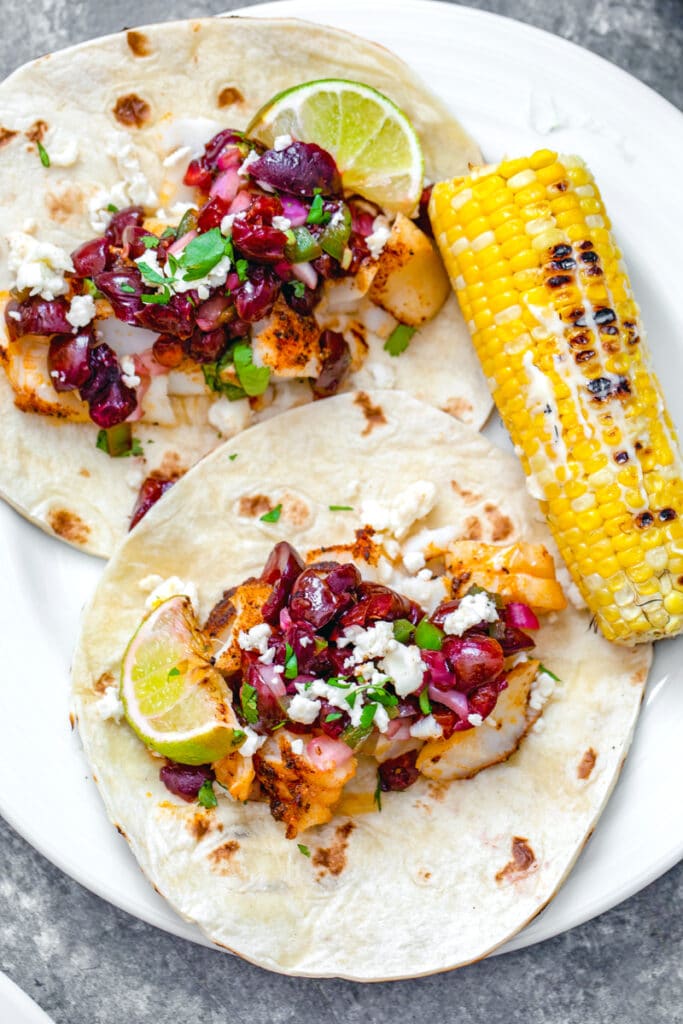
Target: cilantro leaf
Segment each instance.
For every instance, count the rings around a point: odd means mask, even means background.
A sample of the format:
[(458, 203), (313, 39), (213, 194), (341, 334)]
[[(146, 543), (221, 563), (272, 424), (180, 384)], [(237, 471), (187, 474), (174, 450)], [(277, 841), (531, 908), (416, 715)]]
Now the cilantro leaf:
[(146, 304), (157, 304), (164, 305), (170, 303), (171, 295), (170, 289), (164, 288), (159, 293), (141, 294), (141, 301)]
[(246, 731), (239, 729), (233, 729), (231, 742), (231, 746), (237, 747), (241, 745), (246, 736)]
[(108, 212), (110, 212), (114, 214), (119, 212), (119, 208), (113, 203), (109, 203), (106, 208)]
[(234, 453), (230, 455), (229, 456), (229, 460), (232, 461), (236, 460), (236, 457), (237, 459), (239, 453)]
[(155, 284), (165, 285), (168, 283), (168, 279), (146, 263), (141, 261), (136, 261), (139, 269), (143, 277), (148, 281)]
[(392, 332), (384, 345), (384, 350), (388, 352), (391, 356), (396, 357), (406, 350), (410, 341), (417, 328), (403, 324), (399, 324)]
[(142, 243), (146, 249), (156, 249), (159, 245), (160, 239), (154, 235), (150, 234), (151, 235), (146, 235), (141, 238)]
[(268, 386), (270, 378), (270, 368), (266, 366), (262, 367), (253, 366), (252, 357), (252, 351), (250, 345), (240, 341), (234, 348), (233, 356), (235, 367), (239, 381), (246, 394), (251, 397), (261, 395)]
[(306, 222), (308, 224), (324, 224), (329, 222), (331, 218), (331, 214), (324, 210), (324, 204), (322, 196), (319, 192), (314, 198), (309, 211)]
[(291, 283), (294, 295), (298, 298), (303, 298), (305, 294), (306, 288), (306, 284), (302, 281), (296, 280)]
[(211, 780), (206, 779), (199, 790), (197, 797), (197, 802), (205, 808), (209, 809), (217, 806), (217, 800)]
[(415, 628), (413, 624), (408, 620), (403, 618), (393, 621), (393, 630), (394, 638), (400, 643), (405, 644), (409, 642)]
[(101, 298), (103, 294), (99, 290), (96, 286), (91, 278), (83, 278), (83, 284), (86, 291), (89, 294), (94, 298)]
[(324, 722), (331, 722), (340, 719), (342, 716), (342, 712), (331, 712), (325, 717)]
[(330, 511), (354, 511), (354, 506), (337, 505), (329, 505), (328, 507)]
[(238, 259), (236, 262), (235, 268), (240, 282), (244, 282), (247, 278), (248, 262), (246, 259)]
[(144, 455), (144, 450), (142, 444), (138, 438), (133, 437), (131, 442), (131, 446), (129, 454), (136, 456), (140, 456)]
[(297, 846), (299, 850), (304, 856), (309, 857), (311, 856), (310, 849), (305, 845), (301, 843), (298, 843)]
[(109, 449), (108, 448), (106, 429), (100, 429), (98, 432), (96, 442), (96, 448), (105, 452), (108, 454)]
[(371, 727), (377, 710), (377, 704), (375, 703), (365, 705), (362, 711), (360, 721), (360, 725), (361, 729), (366, 730)]
[(381, 777), (379, 771), (377, 773), (377, 782), (373, 797), (374, 801), (377, 806), (379, 812), (383, 811), (382, 810), (381, 795), (382, 790), (381, 783)]
[(130, 294), (135, 294), (135, 289), (130, 285), (126, 283), (120, 284), (120, 290), (125, 293)]
[(180, 675), (180, 671), (175, 665), (174, 667), (170, 669), (168, 673), (168, 677), (169, 679)]
[(233, 352), (230, 347), (218, 362), (201, 364), (206, 385), (213, 391), (223, 394), (231, 401), (246, 397), (246, 392), (227, 378), (226, 368), (232, 365)]
[(282, 504), (278, 503), (273, 509), (259, 517), (261, 522), (278, 522), (282, 511)]
[(249, 724), (255, 723), (258, 719), (257, 692), (255, 688), (247, 683), (243, 683), (240, 692), (240, 701), (242, 710), (244, 717)]
[(203, 278), (217, 264), (224, 255), (224, 247), (225, 241), (218, 226), (192, 239), (184, 249), (179, 259), (180, 266), (185, 270), (184, 280), (188, 281)]

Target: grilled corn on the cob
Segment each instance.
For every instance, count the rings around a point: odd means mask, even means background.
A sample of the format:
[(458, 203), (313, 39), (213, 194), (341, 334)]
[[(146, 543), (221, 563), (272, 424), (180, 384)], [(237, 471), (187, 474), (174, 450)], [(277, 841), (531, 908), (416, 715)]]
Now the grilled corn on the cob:
[(683, 631), (683, 466), (675, 432), (649, 361), (637, 306), (596, 183), (581, 159), (544, 150), (527, 157), (473, 170), (470, 176), (435, 185), (429, 210), (439, 245), (497, 405), (523, 463), (532, 491), (541, 501), (558, 546), (589, 608), (606, 638), (630, 645)]

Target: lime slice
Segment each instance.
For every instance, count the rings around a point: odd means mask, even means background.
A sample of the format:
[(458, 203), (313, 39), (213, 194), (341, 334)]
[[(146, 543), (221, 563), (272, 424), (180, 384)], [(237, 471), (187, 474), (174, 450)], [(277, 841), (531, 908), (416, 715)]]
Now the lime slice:
[(296, 140), (316, 143), (332, 154), (341, 173), (345, 189), (374, 201), (388, 211), (410, 215), (415, 211), (422, 191), (423, 173), (423, 156), (416, 132), (403, 112), (383, 94), (365, 84), (341, 79), (322, 79), (300, 85), (279, 93), (259, 110), (248, 127), (247, 134), (272, 147), (277, 137), (289, 135)]
[(208, 645), (197, 628), (191, 602), (187, 596), (174, 596), (158, 605), (143, 621), (129, 644), (124, 656), (121, 672), (121, 696), (127, 721), (138, 736), (148, 747), (175, 761), (192, 765), (210, 763), (221, 758), (234, 748), (233, 733), (239, 725), (232, 710), (229, 692), (221, 674), (210, 664)]

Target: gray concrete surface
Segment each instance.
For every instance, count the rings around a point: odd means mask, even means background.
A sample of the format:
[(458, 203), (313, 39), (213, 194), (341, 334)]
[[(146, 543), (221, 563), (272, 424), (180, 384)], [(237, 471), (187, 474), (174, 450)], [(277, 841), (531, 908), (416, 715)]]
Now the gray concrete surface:
[[(430, 1022), (557, 1024), (647, 1024), (683, 1022), (683, 864), (616, 909), (583, 926), (534, 948), (476, 964), (453, 974), (402, 983), (369, 986), (283, 978), (159, 932), (104, 903), (54, 868), (0, 820), (0, 966), (60, 1024), (280, 1024)], [(573, 40), (628, 70), (683, 108), (683, 3), (679, 0), (572, 0), (477, 0), (467, 5), (515, 17)], [(196, 0), (188, 9), (175, 0), (121, 0), (117, 4), (86, 0), (36, 0), (30, 5), (0, 1), (0, 75), (44, 52), (126, 26), (191, 14), (196, 17), (239, 5), (225, 0)]]

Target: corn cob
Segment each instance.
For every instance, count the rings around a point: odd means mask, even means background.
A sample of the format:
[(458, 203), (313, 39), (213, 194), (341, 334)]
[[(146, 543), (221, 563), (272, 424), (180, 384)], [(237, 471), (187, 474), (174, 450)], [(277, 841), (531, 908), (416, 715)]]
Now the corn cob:
[(528, 475), (529, 491), (539, 498), (560, 550), (583, 597), (606, 638), (628, 645), (678, 633), (683, 629), (683, 466), (675, 432), (649, 361), (637, 306), (596, 183), (581, 159), (543, 150), (527, 157), (473, 170), (469, 176), (435, 185), (429, 209), (436, 237), (498, 408)]

